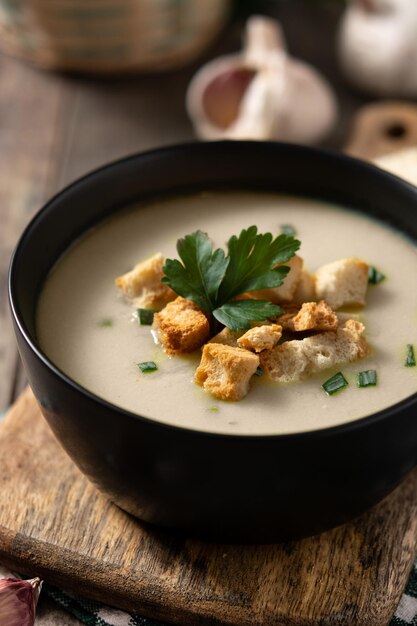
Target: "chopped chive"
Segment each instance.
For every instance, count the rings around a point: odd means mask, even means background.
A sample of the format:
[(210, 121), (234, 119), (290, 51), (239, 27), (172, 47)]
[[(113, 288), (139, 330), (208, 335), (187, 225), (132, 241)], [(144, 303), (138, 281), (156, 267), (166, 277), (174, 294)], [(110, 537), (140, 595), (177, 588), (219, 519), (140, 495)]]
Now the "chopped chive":
[(295, 227), (289, 224), (286, 224), (281, 226), (281, 233), (286, 235), (289, 236), (296, 236), (297, 233)]
[(369, 370), (365, 371), (359, 372), (358, 377), (358, 387), (376, 386), (377, 382), (377, 374), (376, 370)]
[(152, 325), (155, 311), (156, 310), (139, 308), (137, 311), (138, 321), (140, 325)]
[(374, 267), (373, 266), (369, 266), (368, 271), (368, 283), (374, 285), (375, 285), (381, 282), (386, 279), (385, 275), (378, 270)]
[(158, 370), (158, 368), (154, 361), (148, 361), (146, 362), (138, 363), (137, 365), (140, 370), (144, 373), (149, 373)]
[(263, 375), (264, 371), (261, 367), (257, 367), (256, 372), (255, 370), (255, 375), (259, 377)]
[(333, 395), (338, 391), (348, 386), (348, 382), (340, 371), (322, 384), (322, 387), (328, 395)]
[(416, 366), (415, 354), (414, 353), (414, 348), (412, 344), (407, 344), (407, 348), (406, 357), (404, 365), (407, 367), (412, 367)]
[(219, 411), (218, 407), (210, 407), (209, 410), (213, 412), (215, 412)]
[(109, 318), (104, 318), (98, 322), (98, 326), (101, 327), (109, 327), (113, 326), (113, 320)]

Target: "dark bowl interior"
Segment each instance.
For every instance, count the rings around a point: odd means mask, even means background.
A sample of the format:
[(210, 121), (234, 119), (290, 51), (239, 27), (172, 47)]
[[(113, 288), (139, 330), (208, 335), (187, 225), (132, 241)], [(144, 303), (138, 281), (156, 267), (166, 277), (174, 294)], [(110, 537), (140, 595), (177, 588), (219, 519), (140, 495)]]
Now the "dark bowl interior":
[(225, 188), (284, 192), (320, 198), (356, 208), (404, 231), (417, 241), (417, 189), (369, 164), (338, 154), (286, 144), (246, 142), (215, 142), (178, 146), (129, 157), (87, 175), (58, 194), (35, 217), (24, 232), (14, 254), (10, 271), (9, 293), (18, 345), (28, 377), (44, 415), (58, 439), (84, 473), (119, 506), (150, 523), (209, 538), (231, 541), (274, 541), (312, 534), (344, 522), (379, 501), (395, 487), (417, 461), (416, 394), (386, 410), (344, 426), (291, 435), (257, 436), (216, 435), (169, 426), (119, 409), (78, 386), (49, 362), (36, 343), (35, 312), (38, 295), (48, 272), (67, 246), (99, 220), (135, 201), (202, 190)]

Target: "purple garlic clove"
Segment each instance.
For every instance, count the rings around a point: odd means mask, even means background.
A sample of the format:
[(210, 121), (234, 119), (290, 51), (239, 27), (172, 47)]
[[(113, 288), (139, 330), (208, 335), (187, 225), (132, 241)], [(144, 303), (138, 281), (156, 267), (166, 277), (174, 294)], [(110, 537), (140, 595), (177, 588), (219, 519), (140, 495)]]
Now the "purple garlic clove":
[(207, 86), (203, 94), (203, 105), (207, 115), (214, 124), (220, 128), (226, 129), (237, 119), (242, 98), (252, 80), (256, 74), (256, 71), (242, 67), (237, 67), (226, 71), (215, 77)]
[(6, 626), (34, 626), (36, 605), (38, 600), (42, 584), (39, 578), (35, 578), (30, 580), (23, 580), (12, 578), (0, 579), (0, 624)]

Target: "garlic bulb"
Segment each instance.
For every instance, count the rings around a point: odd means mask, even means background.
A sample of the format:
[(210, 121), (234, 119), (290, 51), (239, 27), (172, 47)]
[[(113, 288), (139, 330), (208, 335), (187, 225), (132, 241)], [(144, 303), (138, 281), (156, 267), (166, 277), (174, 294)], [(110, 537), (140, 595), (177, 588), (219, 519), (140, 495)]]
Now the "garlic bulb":
[(374, 162), (380, 167), (400, 177), (417, 186), (417, 147), (409, 147), (375, 159)]
[(34, 626), (35, 622), (35, 610), (41, 587), (41, 582), (39, 578), (35, 578), (30, 580), (23, 580), (12, 578), (0, 579), (0, 624), (3, 626)]
[(391, 95), (404, 96), (417, 95), (417, 0), (351, 0), (342, 19), (339, 35), (339, 53), (342, 69), (349, 80), (358, 87), (368, 92), (383, 96)]
[(247, 22), (244, 49), (239, 53), (220, 57), (203, 66), (192, 79), (187, 92), (187, 108), (197, 135), (204, 139), (277, 139), (296, 142), (313, 143), (322, 139), (331, 129), (336, 121), (337, 111), (335, 99), (329, 85), (313, 67), (288, 56), (282, 31), (278, 23), (268, 17), (253, 16)]

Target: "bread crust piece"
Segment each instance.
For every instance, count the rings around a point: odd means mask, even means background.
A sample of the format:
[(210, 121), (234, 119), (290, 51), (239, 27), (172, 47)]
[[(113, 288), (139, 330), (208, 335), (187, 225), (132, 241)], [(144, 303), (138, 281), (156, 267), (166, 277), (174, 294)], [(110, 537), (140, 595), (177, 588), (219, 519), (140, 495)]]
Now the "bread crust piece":
[(320, 302), (309, 302), (303, 303), (299, 309), (293, 308), (287, 309), (285, 313), (277, 318), (277, 322), (286, 330), (293, 332), (320, 331), (335, 330), (339, 324), (339, 318), (333, 310), (325, 301), (321, 300)]
[(234, 331), (226, 327), (216, 335), (210, 339), (208, 343), (214, 343), (232, 346), (233, 347), (238, 347), (238, 340), (242, 335), (244, 331)]
[(328, 264), (321, 267), (315, 272), (315, 286), (318, 299), (323, 299), (334, 309), (338, 309), (344, 306), (356, 305), (361, 306), (365, 305), (365, 299), (368, 283), (368, 265), (360, 259), (354, 258), (346, 258)]
[(255, 373), (259, 364), (259, 357), (253, 353), (243, 349), (221, 344), (212, 343), (208, 343), (204, 346), (200, 364), (195, 373), (195, 382), (219, 399), (226, 400), (238, 401), (245, 397), (249, 390), (251, 378)]
[(306, 302), (316, 301), (315, 277), (311, 274), (305, 270), (302, 270), (299, 280), (292, 298), (291, 303), (295, 306), (299, 306)]
[(267, 325), (263, 325), (254, 327), (249, 330), (239, 338), (236, 340), (239, 347), (258, 353), (264, 350), (273, 348), (279, 341), (282, 335), (282, 326), (275, 324), (271, 324)]
[(321, 331), (334, 330), (338, 327), (338, 317), (331, 307), (323, 300), (317, 302), (307, 302), (302, 305), (298, 313), (294, 316), (292, 320), (294, 331), (299, 332), (313, 330)]
[(369, 347), (363, 335), (364, 325), (356, 320), (351, 319), (346, 321), (342, 328), (313, 335), (302, 340), (287, 341), (270, 350), (260, 353), (260, 364), (267, 376), (274, 381), (286, 383), (299, 381), (328, 368), (365, 357), (369, 352)]
[(158, 253), (153, 256), (135, 265), (133, 269), (123, 275), (116, 278), (115, 281), (116, 286), (121, 290), (126, 298), (134, 303), (136, 307), (155, 309), (159, 309), (165, 306), (169, 302), (176, 298), (175, 292), (167, 285), (161, 282), (163, 275), (163, 267), (165, 260), (161, 253)]
[(154, 328), (158, 330), (159, 339), (167, 353), (172, 354), (189, 353), (199, 348), (209, 339), (210, 327), (206, 314), (193, 302), (178, 296), (175, 300), (167, 304), (164, 309), (154, 315), (154, 320), (153, 324)]
[(295, 254), (287, 263), (281, 264), (290, 267), (290, 271), (285, 278), (282, 285), (278, 287), (268, 289), (258, 290), (249, 293), (249, 296), (255, 299), (267, 300), (275, 304), (290, 302), (293, 297), (300, 279), (303, 265), (303, 259), (299, 256)]
[(290, 306), (288, 307), (284, 307), (284, 313), (276, 318), (277, 323), (282, 326), (283, 330), (288, 331), (294, 332), (294, 327), (293, 320), (298, 313), (300, 309)]

